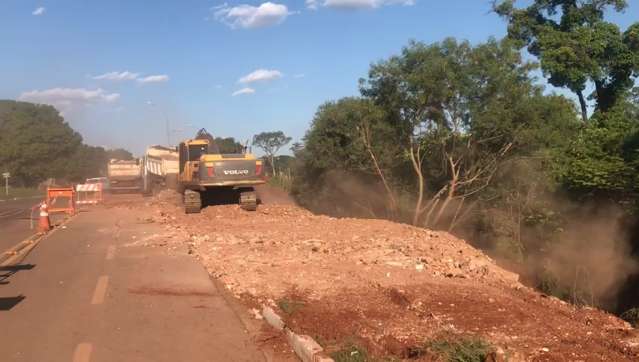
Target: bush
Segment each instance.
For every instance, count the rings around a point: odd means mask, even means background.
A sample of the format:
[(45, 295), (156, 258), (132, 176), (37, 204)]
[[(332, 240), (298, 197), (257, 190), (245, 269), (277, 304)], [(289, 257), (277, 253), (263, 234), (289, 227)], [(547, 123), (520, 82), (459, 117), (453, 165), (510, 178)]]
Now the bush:
[(622, 313), (620, 317), (631, 324), (633, 327), (638, 328), (639, 326), (639, 307), (635, 307), (630, 309), (623, 313)]
[(431, 341), (428, 345), (428, 349), (446, 361), (451, 362), (484, 362), (492, 350), (492, 348), (490, 344), (480, 338), (472, 337), (454, 338), (443, 338)]
[(335, 362), (365, 362), (369, 360), (367, 352), (364, 348), (351, 344), (344, 348), (331, 354), (330, 357), (334, 359)]
[(282, 310), (285, 314), (290, 315), (291, 315), (304, 306), (305, 304), (303, 301), (290, 299), (286, 298), (283, 298), (279, 300), (278, 299), (277, 304), (280, 310)]

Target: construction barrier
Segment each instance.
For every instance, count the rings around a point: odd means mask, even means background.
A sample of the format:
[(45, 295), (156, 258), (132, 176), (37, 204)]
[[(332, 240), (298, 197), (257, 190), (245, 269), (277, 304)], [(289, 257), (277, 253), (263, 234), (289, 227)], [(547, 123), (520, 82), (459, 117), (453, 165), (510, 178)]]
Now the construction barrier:
[[(72, 215), (76, 213), (75, 204), (75, 193), (73, 187), (64, 188), (60, 187), (47, 187), (46, 203), (49, 207), (49, 213), (56, 213), (63, 212)], [(66, 207), (61, 207), (57, 205), (60, 201), (65, 202), (59, 199), (66, 199)]]
[(76, 205), (94, 205), (99, 203), (103, 201), (103, 191), (102, 184), (98, 183), (93, 183), (91, 184), (78, 184), (75, 189), (76, 193)]

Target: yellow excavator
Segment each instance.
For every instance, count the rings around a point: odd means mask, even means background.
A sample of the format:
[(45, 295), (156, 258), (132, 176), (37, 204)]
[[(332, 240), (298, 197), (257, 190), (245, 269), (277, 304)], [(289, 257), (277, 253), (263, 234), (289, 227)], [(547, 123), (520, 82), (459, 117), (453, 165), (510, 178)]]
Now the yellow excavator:
[(204, 206), (216, 203), (238, 202), (242, 209), (252, 211), (257, 210), (258, 198), (254, 186), (265, 183), (262, 173), (263, 169), (262, 160), (258, 159), (244, 147), (236, 153), (224, 154), (220, 152), (213, 137), (204, 129), (197, 131), (196, 138), (181, 142), (178, 149), (179, 157), (179, 173), (178, 177), (179, 189), (183, 194), (183, 199), (186, 213), (199, 213)]

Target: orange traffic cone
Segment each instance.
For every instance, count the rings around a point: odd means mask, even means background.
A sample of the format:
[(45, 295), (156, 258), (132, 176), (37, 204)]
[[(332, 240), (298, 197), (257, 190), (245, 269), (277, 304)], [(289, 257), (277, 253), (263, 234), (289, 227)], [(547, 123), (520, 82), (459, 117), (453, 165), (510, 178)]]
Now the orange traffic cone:
[(47, 206), (46, 202), (43, 202), (40, 207), (40, 214), (38, 226), (38, 230), (41, 232), (48, 232), (51, 228), (48, 210), (48, 206)]

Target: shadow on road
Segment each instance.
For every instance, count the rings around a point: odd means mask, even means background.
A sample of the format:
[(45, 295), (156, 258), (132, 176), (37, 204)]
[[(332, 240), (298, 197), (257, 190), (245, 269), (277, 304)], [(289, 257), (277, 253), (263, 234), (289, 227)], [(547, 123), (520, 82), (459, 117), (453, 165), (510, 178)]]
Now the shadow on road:
[(0, 267), (0, 285), (8, 284), (10, 282), (6, 281), (13, 275), (20, 271), (33, 269), (36, 266), (33, 264), (17, 264), (19, 265), (5, 266)]
[(12, 297), (0, 297), (0, 311), (8, 311), (10, 310), (25, 299), (26, 297), (22, 295), (18, 295), (20, 296)]

